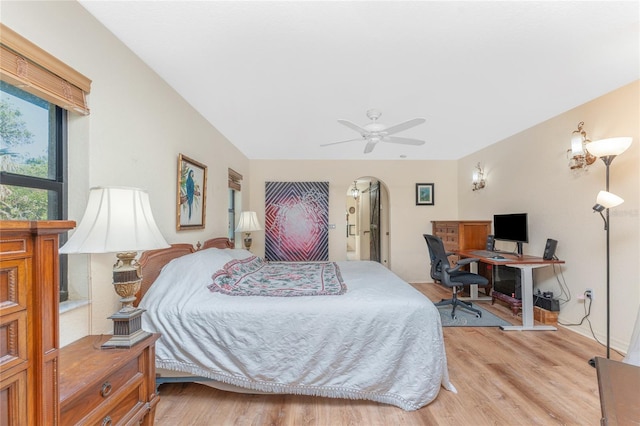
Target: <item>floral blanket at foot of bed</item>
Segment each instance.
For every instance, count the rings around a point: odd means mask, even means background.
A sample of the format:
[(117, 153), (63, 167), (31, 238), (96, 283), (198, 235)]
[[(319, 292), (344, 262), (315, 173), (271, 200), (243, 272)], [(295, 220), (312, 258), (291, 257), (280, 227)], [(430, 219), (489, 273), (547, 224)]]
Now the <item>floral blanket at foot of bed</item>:
[(347, 289), (342, 279), (338, 265), (333, 262), (267, 262), (260, 258), (255, 256), (245, 259), (231, 261), (213, 275), (213, 283), (207, 287), (212, 291), (234, 296), (264, 296), (281, 297), (331, 295), (340, 295), (345, 293)]

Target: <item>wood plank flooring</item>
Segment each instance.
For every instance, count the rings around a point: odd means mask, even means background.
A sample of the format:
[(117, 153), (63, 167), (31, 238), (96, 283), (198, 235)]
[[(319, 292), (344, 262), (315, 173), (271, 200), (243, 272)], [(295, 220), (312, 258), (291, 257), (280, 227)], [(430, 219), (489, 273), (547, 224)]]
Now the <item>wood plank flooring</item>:
[[(457, 395), (442, 388), (435, 401), (419, 410), (408, 412), (395, 407), (373, 402), (290, 395), (249, 395), (221, 391), (199, 384), (165, 384), (160, 387), (160, 401), (157, 407), (155, 425), (215, 426), (220, 425), (371, 425), (599, 425), (600, 407), (596, 371), (586, 362), (594, 356), (605, 356), (605, 349), (596, 342), (561, 327), (556, 331), (505, 332), (496, 327), (473, 328), (461, 327), (447, 327), (443, 329), (451, 382), (457, 387)], [(449, 297), (448, 291), (436, 284), (413, 284), (433, 301)], [(505, 305), (477, 302), (484, 308), (514, 324), (521, 323)], [(612, 359), (620, 360), (621, 356), (613, 352)]]

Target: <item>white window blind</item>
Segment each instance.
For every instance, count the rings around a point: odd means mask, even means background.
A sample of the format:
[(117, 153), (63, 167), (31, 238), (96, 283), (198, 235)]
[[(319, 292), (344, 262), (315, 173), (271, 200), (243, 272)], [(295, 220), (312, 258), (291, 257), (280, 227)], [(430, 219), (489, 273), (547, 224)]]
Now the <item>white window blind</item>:
[(86, 96), (90, 92), (91, 80), (2, 24), (0, 24), (0, 79), (23, 90), (48, 101), (65, 109), (85, 115), (89, 115), (89, 108), (87, 103)]

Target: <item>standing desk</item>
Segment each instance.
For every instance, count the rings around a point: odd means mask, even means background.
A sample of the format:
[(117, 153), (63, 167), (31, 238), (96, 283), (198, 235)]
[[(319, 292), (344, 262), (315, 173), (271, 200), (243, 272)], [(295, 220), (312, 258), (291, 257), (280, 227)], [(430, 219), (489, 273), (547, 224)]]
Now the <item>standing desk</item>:
[(553, 264), (563, 264), (564, 261), (552, 259), (547, 260), (540, 257), (525, 255), (521, 256), (509, 253), (495, 253), (504, 257), (504, 259), (495, 259), (488, 257), (478, 256), (475, 252), (478, 250), (463, 250), (456, 252), (460, 257), (469, 258), (478, 258), (480, 262), (492, 265), (504, 265), (510, 267), (519, 269), (521, 277), (522, 307), (522, 326), (500, 326), (501, 329), (507, 331), (529, 331), (536, 330), (540, 331), (549, 330), (554, 331), (558, 329), (550, 325), (535, 325), (533, 318), (533, 270), (537, 268), (547, 267)]

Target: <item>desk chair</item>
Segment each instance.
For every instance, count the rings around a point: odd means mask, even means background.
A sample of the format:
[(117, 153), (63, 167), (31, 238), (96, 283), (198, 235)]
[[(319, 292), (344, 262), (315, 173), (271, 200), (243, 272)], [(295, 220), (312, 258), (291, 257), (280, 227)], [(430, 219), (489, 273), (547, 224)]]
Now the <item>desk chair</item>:
[(457, 295), (465, 285), (477, 284), (478, 285), (484, 285), (488, 284), (488, 280), (483, 276), (473, 273), (459, 270), (465, 265), (480, 260), (476, 258), (470, 258), (460, 259), (453, 268), (451, 267), (448, 257), (451, 253), (447, 253), (441, 238), (431, 235), (423, 234), (427, 244), (430, 256), (431, 264), (430, 275), (433, 280), (443, 285), (452, 289), (452, 298), (443, 300), (434, 304), (437, 306), (452, 305), (451, 317), (455, 319), (455, 311), (458, 306), (475, 313), (477, 318), (481, 317), (481, 311), (472, 307), (472, 303), (458, 299)]

